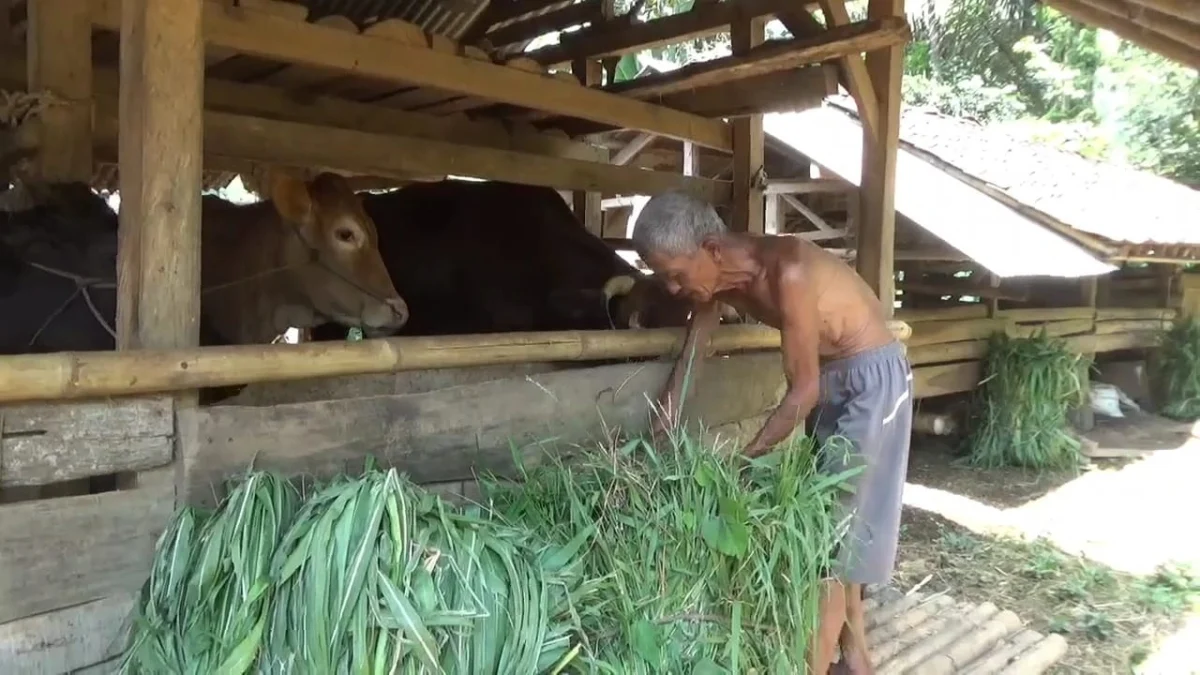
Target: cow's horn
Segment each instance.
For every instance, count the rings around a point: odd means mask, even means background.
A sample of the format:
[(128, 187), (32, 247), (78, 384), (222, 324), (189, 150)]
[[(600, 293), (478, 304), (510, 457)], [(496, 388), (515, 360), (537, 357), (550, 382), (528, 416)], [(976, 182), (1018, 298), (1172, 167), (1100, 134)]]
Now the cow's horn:
[(638, 329), (642, 328), (640, 317), (640, 313), (634, 310), (629, 316), (628, 320), (628, 324), (629, 328), (634, 329)]
[(630, 275), (619, 275), (611, 278), (607, 281), (603, 288), (603, 293), (606, 300), (610, 300), (615, 297), (627, 295), (632, 291), (637, 281)]

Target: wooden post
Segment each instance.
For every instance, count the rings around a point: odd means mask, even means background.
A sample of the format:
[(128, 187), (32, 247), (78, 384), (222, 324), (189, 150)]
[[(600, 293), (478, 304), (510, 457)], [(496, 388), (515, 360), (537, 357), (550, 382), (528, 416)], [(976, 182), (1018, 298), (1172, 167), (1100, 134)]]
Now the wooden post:
[[(996, 293), (993, 297), (987, 298), (988, 312), (988, 317), (995, 318), (999, 316), (999, 310), (1000, 294)], [(989, 286), (994, 289), (999, 289), (1001, 285), (1001, 278), (997, 275), (993, 273), (988, 273)]]
[[(603, 224), (603, 216), (601, 204), (602, 194), (598, 192), (574, 191), (573, 196), (573, 208), (577, 217), (584, 225), (587, 230), (597, 236), (602, 236)], [(593, 60), (579, 59), (572, 63), (572, 70), (582, 85), (591, 87), (602, 85), (603, 69), (601, 61)]]
[(771, 193), (765, 196), (765, 210), (764, 233), (768, 235), (775, 235), (780, 233), (784, 228), (785, 214), (783, 201), (778, 194)]
[[(903, 65), (903, 44), (870, 52), (866, 56), (867, 68), (879, 107), (876, 130), (873, 135), (864, 125), (862, 170), (859, 213), (857, 271), (878, 294), (888, 317), (894, 313), (895, 176), (901, 101), (900, 87)], [(904, 17), (904, 0), (869, 0), (868, 18)]]
[[(58, 104), (44, 109), (39, 126), (40, 148), (34, 171), (40, 179), (51, 181), (89, 181), (93, 172), (92, 155), (93, 148), (91, 120), (92, 88), (92, 20), (90, 3), (77, 0), (38, 0), (26, 4), (28, 13), (27, 50), (27, 80), (30, 91), (48, 90), (59, 99)], [(4, 0), (3, 11), (7, 15), (9, 2)]]
[[(762, 114), (733, 119), (732, 126), (733, 180), (732, 191), (731, 227), (733, 231), (760, 234), (764, 233), (764, 212), (763, 191), (759, 180), (764, 162), (764, 144)], [(760, 17), (746, 21), (736, 21), (731, 24), (732, 51), (735, 55), (746, 52), (763, 42), (765, 23)]]
[[(1084, 404), (1075, 408), (1070, 411), (1068, 418), (1076, 429), (1085, 433), (1092, 430), (1095, 426), (1095, 415), (1090, 406), (1090, 397)], [(1097, 302), (1098, 282), (1098, 277), (1093, 276), (1080, 279), (1080, 305), (1093, 308), (1093, 319)], [(1081, 383), (1085, 390), (1090, 389), (1090, 368), (1083, 368), (1081, 374)], [(1084, 352), (1083, 356), (1094, 357), (1095, 352)]]
[(698, 176), (700, 164), (699, 149), (694, 143), (684, 141), (682, 145), (683, 146), (682, 155), (682, 173), (686, 176)]
[[(203, 0), (124, 0), (122, 5), (120, 53), (119, 138), (119, 182), (122, 199), (119, 235), (117, 328), (119, 349), (194, 347), (199, 343), (202, 158), (202, 121), (204, 58), (202, 27)], [(176, 425), (176, 469), (141, 474), (137, 481), (185, 480), (186, 445), (195, 439), (195, 391), (181, 393), (174, 398)]]

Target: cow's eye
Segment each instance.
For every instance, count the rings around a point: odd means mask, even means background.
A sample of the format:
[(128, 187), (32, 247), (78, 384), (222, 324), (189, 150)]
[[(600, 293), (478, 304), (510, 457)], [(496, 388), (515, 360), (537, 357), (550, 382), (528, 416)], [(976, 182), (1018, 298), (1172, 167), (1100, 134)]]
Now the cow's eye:
[(335, 235), (338, 240), (342, 242), (349, 243), (353, 242), (355, 238), (355, 234), (350, 228), (339, 228), (335, 231)]

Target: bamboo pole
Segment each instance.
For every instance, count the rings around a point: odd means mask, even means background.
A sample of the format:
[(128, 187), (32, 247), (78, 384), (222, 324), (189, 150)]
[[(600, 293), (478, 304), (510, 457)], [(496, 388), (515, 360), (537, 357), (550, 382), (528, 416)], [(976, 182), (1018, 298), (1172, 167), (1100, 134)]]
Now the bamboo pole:
[[(0, 403), (108, 397), (334, 376), (547, 361), (584, 361), (666, 355), (680, 350), (685, 332), (678, 329), (543, 332), (378, 339), (355, 342), (328, 342), (293, 345), (249, 345), (171, 349), (148, 349), (131, 352), (65, 352), (0, 357)], [(765, 326), (748, 325), (719, 327), (710, 339), (709, 352), (730, 352), (779, 348), (780, 332)], [(892, 321), (888, 325), (899, 340), (907, 339), (912, 331), (904, 322)]]
[(988, 318), (987, 306), (979, 303), (964, 304), (944, 308), (916, 309), (901, 308), (896, 311), (896, 319), (910, 323), (928, 321), (945, 321)]
[(1105, 321), (1141, 319), (1157, 319), (1163, 321), (1171, 321), (1175, 319), (1177, 314), (1176, 310), (1169, 308), (1122, 308), (1113, 307), (1097, 309), (1096, 320), (1101, 322)]

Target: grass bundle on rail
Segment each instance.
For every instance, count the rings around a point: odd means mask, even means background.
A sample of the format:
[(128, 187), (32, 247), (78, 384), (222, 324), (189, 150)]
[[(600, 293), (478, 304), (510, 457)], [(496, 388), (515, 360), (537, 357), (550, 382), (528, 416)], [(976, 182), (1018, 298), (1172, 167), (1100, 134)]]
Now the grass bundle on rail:
[(1059, 469), (1077, 467), (1081, 462), (1080, 444), (1068, 428), (1067, 417), (1069, 409), (1086, 403), (1086, 391), (1083, 385), (1083, 369), (1089, 366), (1089, 358), (1069, 352), (1064, 341), (1048, 337), (1044, 331), (1029, 338), (1014, 338), (998, 332), (992, 336), (983, 366), (983, 379), (972, 403), (970, 431), (966, 440), (968, 464), (988, 468), (1014, 466), (1041, 469)]
[(630, 675), (642, 673), (804, 673), (808, 640), (818, 620), (820, 585), (839, 537), (832, 508), (845, 475), (829, 477), (816, 473), (812, 440), (802, 438), (792, 449), (753, 461), (743, 475), (746, 461), (681, 435), (657, 450), (642, 439), (578, 461), (569, 469), (551, 463), (524, 473), (524, 484), (483, 483), (496, 509), (551, 541), (565, 542), (591, 536), (582, 571), (595, 588), (575, 603), (585, 644), (578, 667), (581, 672)]
[(538, 674), (556, 672), (573, 658), (570, 595), (579, 591), (578, 539), (567, 547), (541, 544), (528, 530), (503, 523), (477, 508), (460, 510), (411, 485), (394, 472), (368, 471), (363, 477), (336, 481), (302, 503), (280, 478), (253, 472), (213, 514), (182, 509), (159, 541), (153, 573), (143, 589), (131, 641), (122, 666), (122, 673), (233, 675), (255, 673), (308, 675), (354, 673)]
[(1159, 349), (1152, 355), (1150, 374), (1157, 408), (1162, 415), (1178, 420), (1193, 421), (1200, 418), (1200, 320), (1193, 318), (1179, 319), (1160, 336)]

